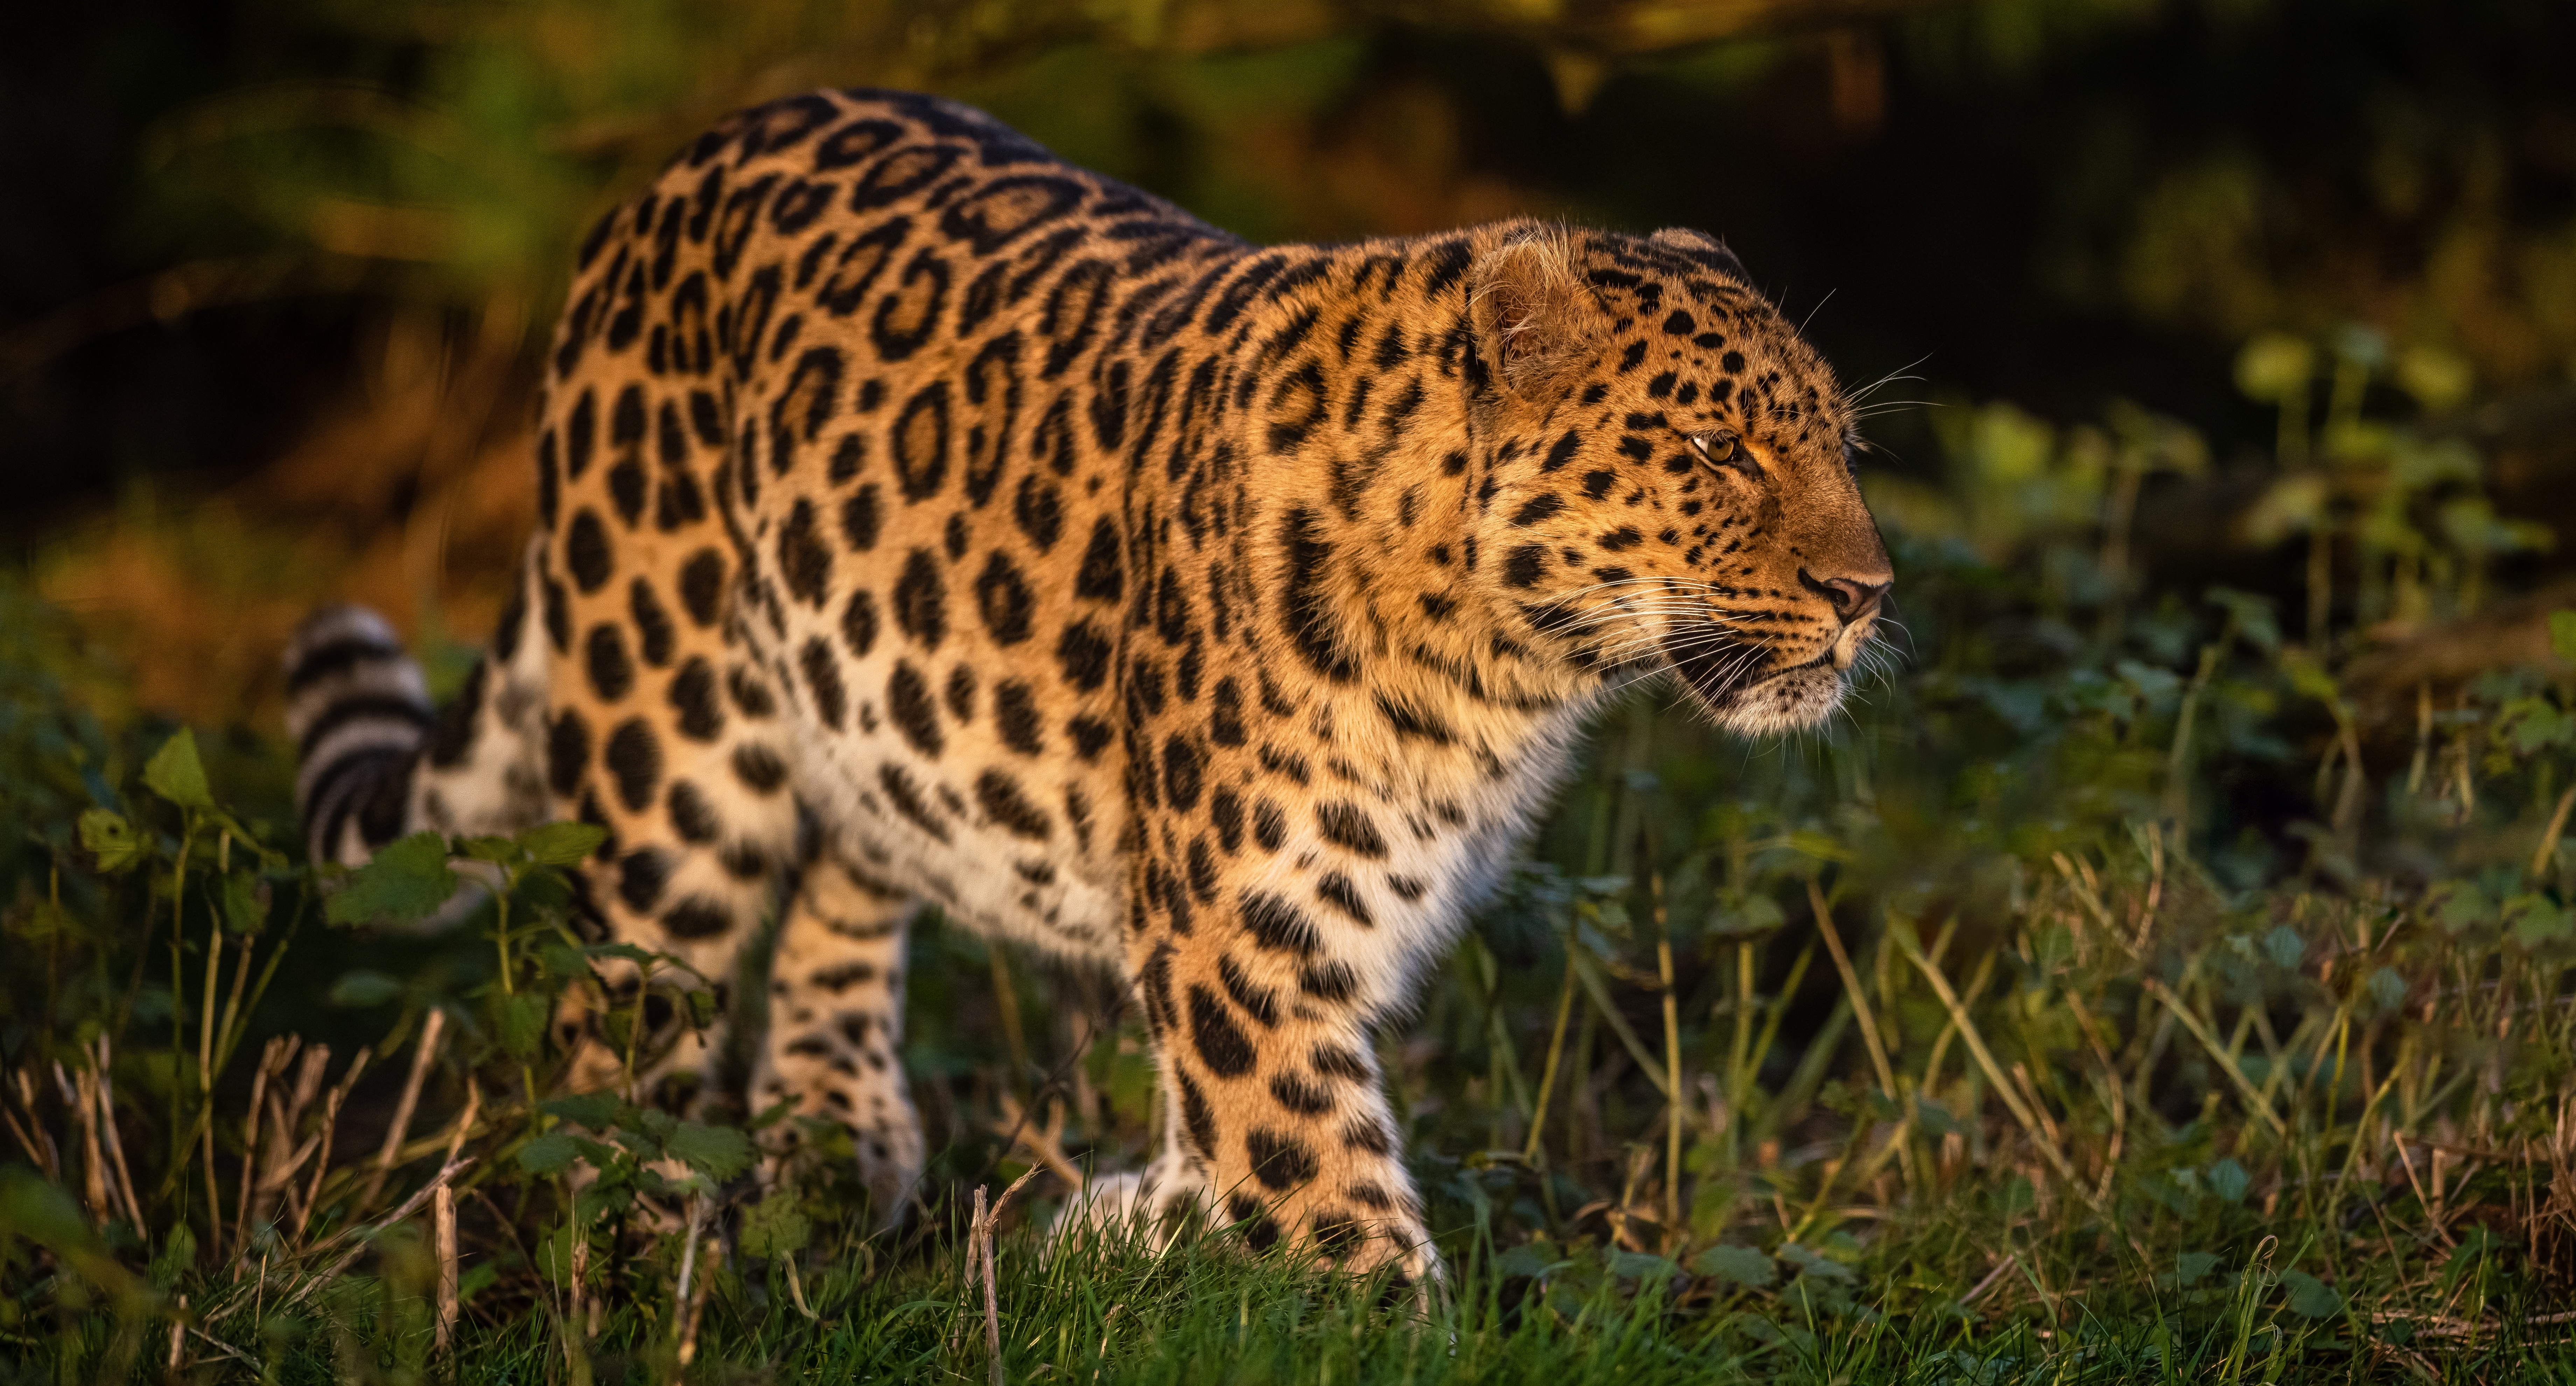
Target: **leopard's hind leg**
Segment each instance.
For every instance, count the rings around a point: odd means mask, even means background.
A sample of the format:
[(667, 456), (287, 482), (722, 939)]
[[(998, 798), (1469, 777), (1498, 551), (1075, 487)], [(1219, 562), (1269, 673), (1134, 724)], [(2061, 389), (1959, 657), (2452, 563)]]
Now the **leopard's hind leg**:
[[(849, 868), (827, 852), (807, 866), (780, 926), (770, 972), (768, 1032), (750, 1089), (755, 1110), (792, 1100), (795, 1116), (825, 1119), (849, 1128), (858, 1167), (881, 1225), (897, 1221), (923, 1166), (923, 1138), (902, 1068), (904, 949), (909, 924), (921, 901)], [(792, 1149), (799, 1126), (792, 1120), (772, 1128), (773, 1159)]]

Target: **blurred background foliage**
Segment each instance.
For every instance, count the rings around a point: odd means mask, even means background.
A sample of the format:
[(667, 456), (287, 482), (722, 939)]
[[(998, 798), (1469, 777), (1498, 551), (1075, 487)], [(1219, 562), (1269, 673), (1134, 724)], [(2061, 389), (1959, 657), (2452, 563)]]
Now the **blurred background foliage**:
[[(480, 636), (528, 514), (524, 436), (535, 345), (549, 330), (577, 232), (716, 114), (815, 83), (926, 87), (981, 103), (1059, 150), (1260, 240), (1419, 232), (1524, 212), (1634, 228), (1690, 223), (1723, 234), (1855, 381), (1912, 370), (1901, 399), (2009, 399), (2038, 419), (2083, 420), (2127, 399), (2210, 439), (2208, 466), (2156, 468), (2138, 503), (2138, 545), (2197, 577), (2265, 587), (2283, 557), (2208, 517), (2243, 509), (2246, 448), (2271, 442), (2270, 410), (2230, 387), (2238, 347), (2265, 330), (2315, 339), (2356, 324), (2413, 350), (2374, 390), (2411, 389), (2458, 435), (2491, 447), (2501, 512), (2565, 527), (2576, 365), (2576, 97), (2562, 71), (2576, 19), (2563, 4), (2484, 0), (2434, 7), (2373, 0), (1066, 0), (1060, 3), (526, 0), (374, 5), (332, 0), (193, 1), (33, 13), (0, 64), (0, 162), (18, 210), (0, 230), (0, 533), (18, 570), (127, 662), (139, 704), (203, 721), (267, 724), (276, 706), (272, 652), (295, 615), (323, 593), (365, 598), (431, 638)], [(1875, 420), (1889, 475), (1933, 479), (1963, 430), (2011, 429), (2004, 418), (1918, 408)]]

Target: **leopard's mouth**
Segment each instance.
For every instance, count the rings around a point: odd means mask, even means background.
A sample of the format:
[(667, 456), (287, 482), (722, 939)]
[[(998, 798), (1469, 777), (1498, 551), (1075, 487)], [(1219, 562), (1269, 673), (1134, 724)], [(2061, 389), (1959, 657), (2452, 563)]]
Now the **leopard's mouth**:
[(1699, 622), (1669, 630), (1662, 643), (1665, 655), (1677, 675), (1721, 724), (1745, 735), (1764, 735), (1818, 725), (1839, 705), (1846, 685), (1836, 646), (1829, 646), (1810, 660), (1781, 668), (1769, 665), (1769, 647), (1757, 640), (1744, 639), (1714, 622)]

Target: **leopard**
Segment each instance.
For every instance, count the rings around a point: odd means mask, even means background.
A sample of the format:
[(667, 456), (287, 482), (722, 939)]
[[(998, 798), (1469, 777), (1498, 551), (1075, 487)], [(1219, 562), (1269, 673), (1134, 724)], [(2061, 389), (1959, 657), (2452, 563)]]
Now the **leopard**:
[[(1049, 151), (980, 111), (934, 96), (859, 88), (805, 93), (735, 114), (701, 136), (580, 240), (533, 431), (536, 526), (488, 646), (441, 708), (391, 625), (357, 606), (317, 611), (286, 652), (299, 807), (313, 858), (352, 864), (412, 831), (489, 835), (574, 818), (606, 830), (577, 876), (592, 927), (722, 980), (765, 928), (774, 946), (748, 1096), (840, 1129), (882, 1211), (922, 1178), (924, 1141), (902, 1068), (905, 943), (918, 913), (1110, 975), (1145, 1020), (1165, 1121), (1144, 1172), (1092, 1180), (1105, 1204), (1196, 1209), (1249, 1244), (1414, 1283), (1441, 1271), (1388, 1095), (1378, 1040), (1513, 860), (1577, 758), (1589, 717), (1635, 683), (1662, 678), (1718, 727), (1756, 739), (1824, 724), (1865, 668), (1894, 574), (1858, 482), (1858, 411), (1828, 364), (1714, 235), (1682, 228), (1637, 234), (1522, 218), (1431, 235), (1259, 246)], [(722, 1038), (709, 1030), (674, 1052), (672, 1071), (704, 1071)]]

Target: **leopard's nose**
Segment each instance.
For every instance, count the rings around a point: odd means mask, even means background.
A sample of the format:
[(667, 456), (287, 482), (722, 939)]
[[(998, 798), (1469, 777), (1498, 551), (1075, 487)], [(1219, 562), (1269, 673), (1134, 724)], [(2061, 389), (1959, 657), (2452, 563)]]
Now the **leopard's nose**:
[(1801, 569), (1800, 576), (1803, 585), (1827, 599), (1833, 606), (1839, 619), (1846, 625), (1875, 614), (1892, 583), (1892, 575), (1874, 574), (1856, 577), (1837, 577), (1818, 579)]

